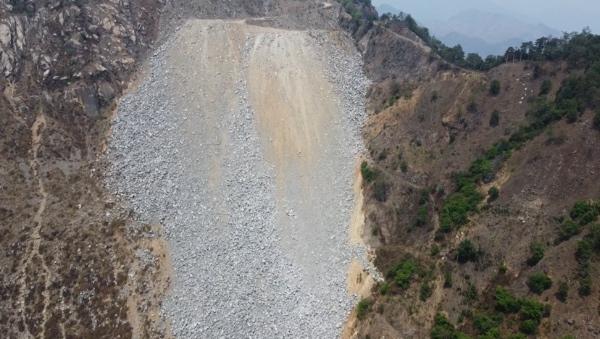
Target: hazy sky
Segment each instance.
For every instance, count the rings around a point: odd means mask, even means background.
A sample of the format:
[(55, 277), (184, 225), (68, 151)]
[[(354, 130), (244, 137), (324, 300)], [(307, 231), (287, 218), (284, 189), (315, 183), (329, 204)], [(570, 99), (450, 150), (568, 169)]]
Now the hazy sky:
[(474, 9), (509, 14), (516, 16), (531, 23), (542, 23), (561, 31), (579, 31), (588, 25), (596, 33), (600, 32), (600, 0), (594, 0), (371, 0), (375, 6), (386, 3), (406, 12), (413, 14), (417, 20), (425, 22), (433, 20), (445, 20), (463, 10)]

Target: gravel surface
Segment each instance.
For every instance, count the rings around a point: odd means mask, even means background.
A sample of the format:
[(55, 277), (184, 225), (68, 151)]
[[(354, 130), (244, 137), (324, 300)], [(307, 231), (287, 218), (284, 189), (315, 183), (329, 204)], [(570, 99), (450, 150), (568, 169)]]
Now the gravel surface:
[[(348, 246), (348, 229), (353, 201), (352, 182), (356, 156), (363, 151), (359, 132), (364, 116), (364, 99), (367, 83), (358, 54), (333, 47), (342, 43), (347, 47), (352, 43), (326, 32), (293, 32), (289, 34), (301, 34), (325, 65), (324, 69), (311, 71), (324, 73), (336, 94), (335, 102), (343, 114), (337, 125), (345, 138), (334, 141), (330, 152), (335, 153), (344, 165), (327, 167), (334, 176), (323, 189), (331, 192), (330, 205), (311, 202), (325, 216), (315, 233), (320, 241), (309, 245), (310, 253), (293, 252), (282, 238), (292, 239), (280, 220), (302, 218), (302, 213), (295, 215), (294, 203), (278, 197), (276, 167), (266, 159), (264, 137), (258, 131), (255, 109), (250, 100), (247, 70), (254, 51), (272, 34), (285, 38), (285, 32), (220, 21), (193, 21), (187, 23), (166, 43), (156, 51), (148, 63), (145, 76), (140, 85), (120, 102), (108, 154), (112, 166), (106, 184), (126, 201), (143, 220), (163, 224), (170, 247), (174, 275), (170, 295), (164, 303), (163, 312), (171, 322), (173, 335), (180, 338), (339, 338), (344, 321), (357, 299), (346, 292), (346, 275), (349, 262), (354, 257), (370, 267), (363, 248)], [(315, 270), (305, 268), (308, 259)]]

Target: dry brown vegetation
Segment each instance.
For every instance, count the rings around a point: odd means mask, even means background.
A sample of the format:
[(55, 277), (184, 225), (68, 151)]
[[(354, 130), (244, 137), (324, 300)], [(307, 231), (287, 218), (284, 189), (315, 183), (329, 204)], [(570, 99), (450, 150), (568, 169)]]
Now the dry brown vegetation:
[[(364, 134), (370, 155), (369, 170), (377, 176), (364, 186), (367, 235), (371, 234), (370, 244), (377, 249), (376, 264), (387, 277), (386, 283), (374, 288), (370, 310), (355, 326), (355, 338), (421, 338), (430, 336), (436, 314), (444, 314), (457, 329), (475, 337), (482, 332), (474, 325), (480, 313), (495, 314), (495, 290), (500, 285), (519, 298), (529, 298), (551, 306), (551, 311), (541, 319), (536, 335), (542, 337), (559, 337), (570, 335), (580, 338), (594, 338), (600, 334), (599, 289), (592, 287), (590, 296), (579, 296), (577, 242), (587, 233), (587, 229), (565, 242), (556, 243), (560, 221), (577, 201), (600, 198), (600, 135), (593, 127), (594, 112), (586, 111), (574, 124), (563, 120), (549, 125), (542, 133), (511, 152), (509, 157), (492, 162), (493, 175), (479, 180), (475, 190), (483, 198), (465, 224), (448, 232), (440, 232), (440, 213), (450, 195), (456, 190), (455, 174), (469, 171), (474, 162), (500, 140), (507, 139), (522, 126), (528, 124), (532, 101), (551, 84), (548, 97), (551, 101), (565, 77), (576, 72), (561, 62), (536, 63), (516, 63), (505, 64), (486, 72), (463, 71), (448, 65), (419, 48), (409, 48), (406, 39), (419, 40), (408, 33), (400, 38), (378, 27), (358, 39), (366, 50), (365, 67), (375, 82), (369, 93), (370, 115)], [(412, 275), (408, 288), (398, 289), (398, 272), (393, 268), (404, 263), (408, 255), (426, 272)], [(537, 272), (545, 272), (553, 282), (552, 287), (538, 295), (529, 291), (528, 278)], [(518, 318), (507, 315), (498, 328), (503, 335), (528, 331), (527, 325), (537, 324), (537, 319), (523, 326)], [(544, 254), (538, 263), (528, 264), (533, 243), (543, 244)], [(474, 246), (466, 260), (458, 260), (459, 248), (466, 239)], [(564, 302), (556, 298), (561, 282), (570, 289)], [(597, 281), (597, 262), (591, 260), (591, 280)], [(490, 83), (499, 81), (500, 90), (490, 94)], [(498, 196), (486, 201), (492, 187), (497, 188)], [(385, 196), (377, 193), (385, 186)], [(403, 71), (411, 75), (408, 79), (402, 76)]]

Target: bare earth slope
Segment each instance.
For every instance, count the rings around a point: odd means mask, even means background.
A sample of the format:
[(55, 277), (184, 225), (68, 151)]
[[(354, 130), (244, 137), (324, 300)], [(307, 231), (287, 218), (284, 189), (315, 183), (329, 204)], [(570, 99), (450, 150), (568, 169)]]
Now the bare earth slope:
[(154, 56), (148, 65), (147, 76), (138, 88), (120, 103), (109, 156), (113, 164), (113, 174), (108, 183), (146, 220), (164, 224), (171, 249), (174, 273), (171, 293), (163, 309), (172, 324), (172, 334), (182, 337), (305, 337), (326, 338), (337, 337), (354, 300), (345, 289), (347, 269), (353, 255), (365, 262), (362, 249), (348, 245), (348, 230), (353, 202), (352, 182), (360, 140), (358, 132), (364, 108), (363, 101), (366, 85), (361, 69), (360, 58), (349, 41), (340, 32), (284, 30), (251, 25), (241, 21), (193, 20), (186, 23)]

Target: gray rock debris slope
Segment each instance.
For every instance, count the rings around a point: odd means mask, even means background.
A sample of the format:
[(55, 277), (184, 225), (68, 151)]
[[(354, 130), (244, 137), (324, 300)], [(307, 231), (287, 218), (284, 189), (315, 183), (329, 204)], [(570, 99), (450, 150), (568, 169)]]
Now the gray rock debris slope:
[[(347, 246), (347, 230), (352, 208), (352, 185), (355, 157), (361, 151), (359, 129), (364, 112), (363, 100), (367, 83), (361, 71), (360, 56), (334, 47), (344, 39), (329, 32), (284, 31), (236, 22), (197, 20), (186, 23), (150, 60), (145, 78), (135, 91), (123, 99), (119, 106), (108, 154), (112, 167), (107, 184), (127, 201), (142, 218), (163, 224), (170, 245), (174, 275), (171, 293), (162, 310), (172, 323), (173, 334), (181, 338), (264, 338), (291, 337), (331, 338), (339, 336), (343, 323), (355, 300), (346, 292), (347, 268), (352, 256), (365, 257), (363, 249)], [(294, 148), (307, 137), (321, 141), (303, 149), (316, 162), (311, 165)], [(316, 178), (310, 174), (317, 164), (323, 171), (318, 182), (303, 184), (302, 177)], [(308, 126), (288, 125), (288, 115), (303, 116)], [(294, 106), (293, 97), (306, 94), (301, 105)], [(320, 127), (308, 130), (314, 120), (322, 121)], [(296, 133), (301, 126), (306, 135)], [(336, 44), (327, 40), (338, 37)]]

